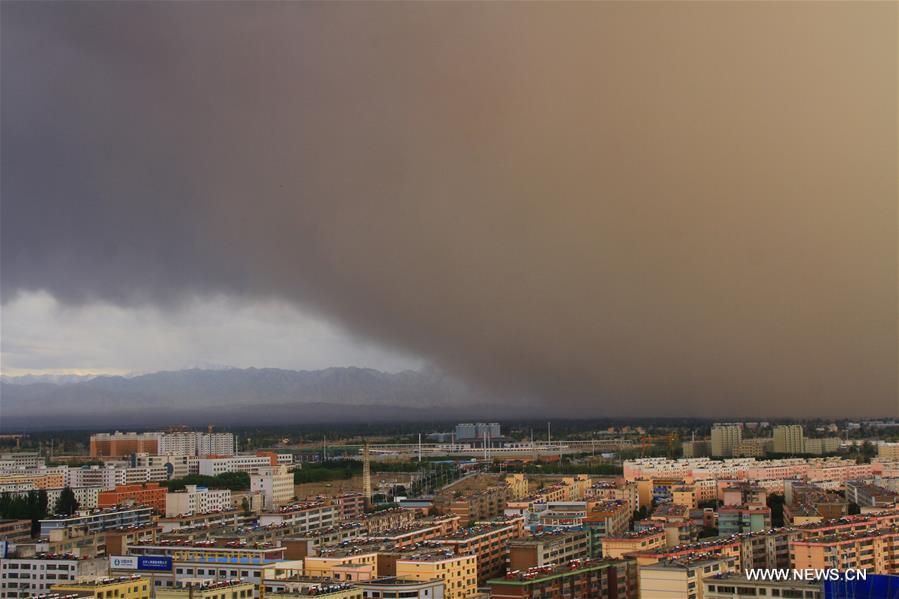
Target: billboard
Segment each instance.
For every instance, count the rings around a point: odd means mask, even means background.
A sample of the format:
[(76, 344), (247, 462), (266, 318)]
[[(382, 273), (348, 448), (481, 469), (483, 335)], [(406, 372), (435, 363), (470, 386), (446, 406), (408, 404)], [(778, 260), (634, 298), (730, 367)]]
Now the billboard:
[(138, 570), (138, 558), (135, 556), (110, 556), (110, 569)]
[(171, 571), (173, 562), (172, 557), (166, 556), (110, 556), (110, 568), (121, 570), (156, 571)]
[(137, 569), (143, 571), (171, 571), (173, 563), (173, 558), (169, 556), (139, 556)]

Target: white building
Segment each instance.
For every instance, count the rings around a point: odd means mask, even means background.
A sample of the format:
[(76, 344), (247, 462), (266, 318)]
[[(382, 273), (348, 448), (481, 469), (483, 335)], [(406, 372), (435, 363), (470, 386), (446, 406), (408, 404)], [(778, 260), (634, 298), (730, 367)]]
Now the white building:
[(262, 493), (264, 500), (264, 509), (269, 510), (276, 509), (289, 503), (294, 496), (294, 480), (293, 473), (289, 472), (286, 467), (280, 466), (275, 469), (261, 470), (257, 473), (251, 475), (251, 491), (258, 491)]
[[(98, 503), (99, 493), (104, 490), (100, 487), (70, 487), (78, 504), (78, 510), (90, 510), (98, 508)], [(48, 505), (51, 512), (58, 500), (63, 489), (47, 489)]]
[(166, 517), (172, 517), (190, 514), (205, 514), (232, 509), (232, 496), (230, 490), (215, 490), (188, 484), (183, 492), (169, 492), (166, 497)]
[(107, 559), (84, 560), (71, 556), (53, 556), (51, 557), (10, 558), (0, 559), (0, 598), (4, 599), (29, 597), (48, 593), (53, 585), (74, 581), (76, 577), (99, 576), (107, 575)]
[(201, 458), (197, 460), (198, 464), (198, 473), (202, 475), (214, 476), (228, 472), (243, 472), (254, 473), (264, 469), (268, 469), (272, 468), (272, 462), (269, 457), (261, 456), (255, 456), (238, 455), (234, 456), (221, 458)]
[(230, 456), (235, 454), (235, 441), (233, 433), (187, 432), (176, 432), (172, 433), (165, 433), (160, 440), (158, 454), (188, 455), (203, 456), (211, 455)]
[(10, 470), (33, 469), (45, 466), (45, 459), (37, 452), (12, 452), (0, 454), (0, 470)]

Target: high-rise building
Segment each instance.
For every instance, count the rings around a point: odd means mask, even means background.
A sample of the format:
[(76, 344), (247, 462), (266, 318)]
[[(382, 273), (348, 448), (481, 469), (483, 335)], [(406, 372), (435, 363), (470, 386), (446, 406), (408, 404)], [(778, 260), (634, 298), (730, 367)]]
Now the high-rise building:
[(501, 436), (501, 427), (499, 423), (461, 423), (456, 425), (455, 430), (456, 440), (459, 441), (490, 438), (496, 438)]
[(742, 431), (741, 427), (735, 424), (715, 424), (711, 430), (711, 452), (713, 457), (732, 457), (742, 440)]
[(779, 425), (774, 428), (774, 443), (773, 450), (775, 453), (788, 454), (797, 454), (804, 453), (804, 437), (802, 425)]

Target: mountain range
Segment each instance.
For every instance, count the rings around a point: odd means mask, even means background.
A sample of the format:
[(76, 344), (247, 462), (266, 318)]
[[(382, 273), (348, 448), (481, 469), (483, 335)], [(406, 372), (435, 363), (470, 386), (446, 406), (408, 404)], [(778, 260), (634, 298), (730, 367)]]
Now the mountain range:
[(95, 427), (138, 428), (179, 424), (260, 425), (336, 422), (399, 421), (430, 420), (445, 418), (483, 418), (508, 412), (508, 405), (456, 379), (433, 370), (387, 373), (367, 368), (341, 367), (310, 371), (263, 368), (192, 369), (125, 376), (62, 377), (4, 377), (0, 382), (0, 430)]

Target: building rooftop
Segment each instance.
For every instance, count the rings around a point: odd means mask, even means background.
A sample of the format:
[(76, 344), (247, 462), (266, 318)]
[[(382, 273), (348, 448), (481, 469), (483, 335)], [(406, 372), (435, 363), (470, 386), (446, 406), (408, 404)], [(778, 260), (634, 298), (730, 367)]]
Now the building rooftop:
[(535, 567), (524, 570), (517, 570), (509, 572), (502, 578), (493, 579), (486, 581), (491, 585), (521, 585), (542, 582), (552, 578), (567, 576), (594, 569), (602, 569), (607, 568), (614, 563), (635, 563), (629, 560), (572, 560), (567, 563), (554, 566)]
[(131, 576), (109, 577), (103, 577), (92, 579), (88, 579), (77, 581), (66, 581), (58, 583), (59, 587), (93, 589), (98, 587), (121, 584), (144, 579), (141, 575), (132, 575)]

